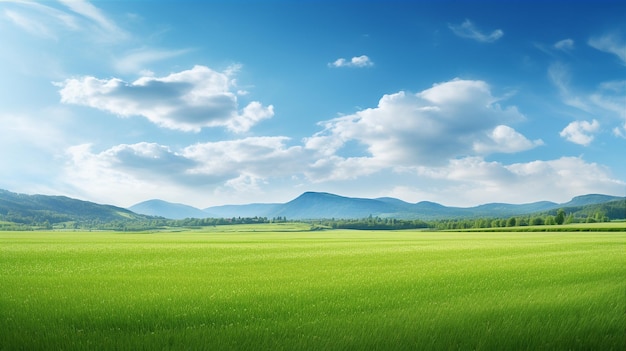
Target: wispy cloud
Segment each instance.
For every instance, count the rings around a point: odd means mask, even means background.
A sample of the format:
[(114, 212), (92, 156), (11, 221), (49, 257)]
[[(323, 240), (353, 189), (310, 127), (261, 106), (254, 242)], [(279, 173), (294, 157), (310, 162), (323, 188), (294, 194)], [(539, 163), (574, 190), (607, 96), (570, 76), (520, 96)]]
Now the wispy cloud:
[(80, 26), (76, 17), (66, 12), (36, 2), (16, 1), (6, 1), (3, 13), (8, 20), (18, 27), (32, 35), (42, 38), (58, 40), (60, 32), (68, 30), (74, 31), (79, 30)]
[(568, 140), (569, 141), (580, 145), (587, 146), (592, 142), (594, 138), (593, 134), (599, 130), (600, 125), (598, 121), (594, 119), (592, 122), (584, 121), (574, 121), (569, 124), (560, 132), (560, 136)]
[(191, 51), (187, 49), (171, 50), (167, 50), (147, 48), (140, 48), (127, 53), (119, 58), (115, 60), (115, 66), (118, 71), (125, 73), (136, 73), (146, 69), (148, 65), (156, 62), (181, 56)]
[(74, 12), (83, 16), (95, 22), (100, 26), (105, 29), (114, 32), (122, 32), (115, 23), (104, 15), (99, 9), (90, 3), (86, 1), (80, 0), (58, 0)]
[(367, 55), (362, 55), (357, 57), (353, 57), (352, 59), (348, 60), (344, 58), (340, 58), (331, 63), (327, 64), (331, 67), (337, 67), (335, 68), (344, 67), (370, 67), (374, 65), (374, 64)]
[[(558, 62), (551, 65), (548, 70), (548, 76), (551, 81), (558, 89), (564, 104), (571, 106), (601, 119), (603, 125), (611, 126), (617, 120), (626, 127), (626, 101), (624, 99), (626, 92), (626, 80), (607, 81), (599, 84), (595, 91), (578, 91), (571, 86), (571, 75), (568, 66)], [(588, 145), (594, 138), (588, 133), (596, 131), (594, 122), (575, 122), (570, 123), (561, 133), (561, 136), (575, 143), (582, 145)], [(622, 126), (613, 128), (613, 134), (620, 137), (626, 134), (626, 128), (622, 131)]]
[(563, 51), (571, 51), (574, 47), (574, 40), (567, 38), (569, 39), (564, 39), (559, 41), (554, 44), (554, 48)]
[(93, 40), (102, 41), (115, 41), (126, 39), (129, 35), (104, 14), (99, 8), (88, 2), (80, 0), (61, 0), (60, 2), (67, 7), (68, 11), (36, 2), (7, 0), (11, 7), (5, 9), (4, 14), (9, 20), (19, 27), (33, 35), (44, 38), (57, 40), (64, 34), (68, 32), (81, 32)]
[(626, 139), (626, 121), (622, 126), (618, 127), (615, 127), (613, 130), (613, 134), (618, 137)]
[(560, 62), (556, 62), (549, 66), (548, 71), (548, 76), (551, 82), (556, 86), (559, 91), (564, 103), (568, 105), (582, 110), (590, 113), (590, 108), (584, 99), (571, 92), (570, 84), (571, 80), (571, 74), (568, 66)]
[(496, 41), (502, 37), (504, 33), (501, 29), (497, 29), (488, 34), (485, 34), (478, 30), (474, 24), (467, 18), (464, 22), (459, 25), (450, 24), (447, 26), (451, 29), (453, 33), (460, 37), (465, 38), (472, 39), (479, 42), (486, 43), (491, 43)]
[(588, 44), (592, 47), (598, 50), (616, 55), (620, 59), (622, 64), (626, 65), (626, 43), (622, 40), (620, 36), (616, 34), (607, 34), (602, 36), (589, 39)]
[(142, 116), (162, 127), (185, 131), (199, 131), (204, 127), (225, 127), (235, 132), (244, 132), (259, 121), (273, 116), (273, 106), (263, 106), (260, 102), (253, 101), (239, 111), (237, 95), (233, 91), (233, 70), (218, 72), (204, 66), (195, 66), (194, 68), (162, 77), (143, 77), (129, 83), (117, 78), (99, 79), (92, 77), (73, 78), (54, 84), (60, 87), (61, 102), (70, 104), (83, 105), (106, 111), (123, 117)]

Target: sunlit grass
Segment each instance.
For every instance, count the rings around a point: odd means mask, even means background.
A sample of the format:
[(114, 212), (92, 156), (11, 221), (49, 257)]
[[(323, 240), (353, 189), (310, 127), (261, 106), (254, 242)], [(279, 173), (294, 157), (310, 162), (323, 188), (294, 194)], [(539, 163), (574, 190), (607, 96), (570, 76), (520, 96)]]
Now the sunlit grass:
[(624, 260), (626, 233), (454, 233), (338, 231), (316, 232), (268, 232), (257, 226), (244, 233), (219, 233), (208, 227), (205, 232), (147, 234), (7, 232), (0, 235), (0, 349), (418, 349), (625, 349), (626, 267)]

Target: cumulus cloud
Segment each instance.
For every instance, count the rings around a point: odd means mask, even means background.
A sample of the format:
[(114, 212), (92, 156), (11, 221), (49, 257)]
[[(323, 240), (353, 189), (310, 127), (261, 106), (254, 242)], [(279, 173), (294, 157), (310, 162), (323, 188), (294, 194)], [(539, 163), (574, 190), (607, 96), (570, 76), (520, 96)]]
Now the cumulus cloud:
[(242, 172), (260, 178), (272, 176), (282, 176), (294, 174), (304, 166), (303, 149), (299, 146), (288, 146), (289, 137), (251, 137), (237, 140), (203, 143), (190, 146), (184, 149), (183, 153), (186, 157), (199, 161), (199, 166), (189, 170), (189, 174), (218, 174), (231, 175), (238, 175)]
[(488, 34), (485, 34), (478, 30), (472, 22), (468, 18), (464, 22), (459, 25), (448, 24), (450, 29), (451, 29), (453, 33), (460, 37), (465, 38), (472, 39), (479, 42), (486, 43), (491, 43), (496, 41), (502, 37), (504, 33), (501, 29), (497, 29)]
[(186, 131), (198, 131), (202, 128), (223, 126), (235, 132), (247, 131), (250, 127), (262, 120), (273, 116), (273, 106), (264, 106), (257, 102), (252, 102), (239, 111), (237, 95), (233, 91), (232, 70), (217, 72), (205, 66), (196, 66), (191, 69), (159, 78), (150, 76), (142, 77), (133, 82), (129, 83), (117, 78), (99, 79), (92, 77), (72, 78), (55, 84), (60, 88), (61, 101), (64, 103), (88, 106), (124, 117), (141, 116), (162, 127)]
[(560, 136), (568, 140), (569, 141), (580, 145), (587, 146), (593, 141), (594, 137), (592, 134), (598, 131), (600, 126), (599, 122), (595, 118), (592, 122), (584, 121), (574, 121), (569, 124), (560, 132)]
[[(411, 94), (403, 91), (383, 96), (376, 107), (362, 110), (354, 114), (340, 117), (321, 123), (324, 130), (304, 140), (305, 148), (315, 151), (325, 158), (314, 164), (312, 177), (323, 177), (323, 171), (332, 170), (333, 176), (354, 177), (360, 174), (368, 174), (384, 168), (408, 167), (418, 165), (442, 165), (452, 158), (480, 153), (507, 152), (523, 151), (541, 144), (540, 140), (530, 141), (510, 127), (504, 124), (523, 120), (524, 116), (514, 107), (503, 108), (498, 104), (487, 83), (480, 81), (454, 79), (434, 86), (416, 94)], [(351, 140), (363, 145), (369, 155), (356, 157), (341, 157), (336, 154)]]
[[(450, 160), (444, 167), (419, 167), (415, 170), (418, 175), (440, 181), (435, 191), (429, 193), (423, 189), (403, 188), (404, 193), (418, 192), (421, 198), (427, 198), (447, 204), (454, 200), (454, 205), (474, 205), (478, 203), (496, 202), (523, 203), (545, 200), (564, 202), (575, 196), (592, 193), (617, 194), (623, 193), (625, 183), (613, 177), (607, 168), (599, 164), (585, 162), (581, 157), (563, 157), (552, 160), (541, 160), (522, 163), (507, 164), (486, 161), (481, 157), (468, 157)], [(421, 183), (429, 183), (423, 179)]]
[(598, 50), (612, 54), (616, 55), (620, 59), (622, 63), (626, 65), (626, 43), (618, 35), (614, 34), (607, 34), (602, 36), (589, 39), (588, 44), (592, 47)]
[(129, 192), (141, 194), (144, 187), (146, 195), (159, 189), (163, 191), (178, 191), (186, 194), (197, 192), (206, 187), (215, 188), (216, 186), (241, 187), (245, 184), (256, 184), (269, 177), (285, 177), (299, 172), (305, 165), (302, 146), (287, 146), (288, 137), (250, 137), (243, 139), (195, 144), (176, 150), (164, 145), (143, 142), (134, 144), (124, 144), (115, 146), (100, 152), (94, 152), (91, 144), (76, 145), (67, 149), (68, 161), (65, 171), (65, 178), (71, 183), (89, 193), (90, 197), (106, 199), (115, 195), (110, 184), (116, 184), (115, 188), (119, 195)]
[(474, 143), (474, 150), (479, 153), (513, 153), (528, 150), (544, 144), (542, 140), (538, 139), (533, 141), (529, 140), (524, 136), (511, 127), (504, 125), (499, 125), (492, 130), (488, 135), (488, 140)]
[(561, 40), (554, 44), (554, 48), (564, 51), (569, 51), (573, 49), (574, 47), (574, 42), (573, 40), (568, 38), (568, 39)]
[(368, 67), (373, 66), (374, 63), (371, 61), (369, 57), (365, 55), (360, 55), (362, 56), (354, 57), (348, 61), (344, 58), (340, 58), (333, 62), (328, 64), (331, 67), (337, 67), (335, 68), (344, 67)]

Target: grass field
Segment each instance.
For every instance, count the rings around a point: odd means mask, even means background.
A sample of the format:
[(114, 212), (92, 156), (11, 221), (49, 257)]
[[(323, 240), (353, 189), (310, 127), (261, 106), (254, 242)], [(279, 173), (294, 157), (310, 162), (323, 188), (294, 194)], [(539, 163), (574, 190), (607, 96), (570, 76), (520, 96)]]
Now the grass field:
[(98, 350), (107, 349), (158, 350), (162, 349), (373, 350), (429, 349), (519, 349), (626, 350), (626, 232), (526, 233), (455, 233), (406, 231), (392, 232), (337, 231), (297, 232), (300, 227), (232, 226), (190, 232), (139, 234), (51, 232), (0, 232), (0, 350), (28, 349)]

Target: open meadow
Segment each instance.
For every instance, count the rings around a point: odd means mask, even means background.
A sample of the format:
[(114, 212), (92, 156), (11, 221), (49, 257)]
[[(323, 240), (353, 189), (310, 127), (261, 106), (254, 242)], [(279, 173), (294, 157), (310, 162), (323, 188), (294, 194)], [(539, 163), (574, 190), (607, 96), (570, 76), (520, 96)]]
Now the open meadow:
[(626, 350), (626, 232), (452, 232), (335, 230), (311, 232), (305, 224), (208, 227), (193, 231), (150, 233), (72, 232), (0, 232), (0, 350), (41, 349), (86, 350), (116, 349), (153, 350), (165, 349), (368, 350), (441, 349), (567, 349)]

